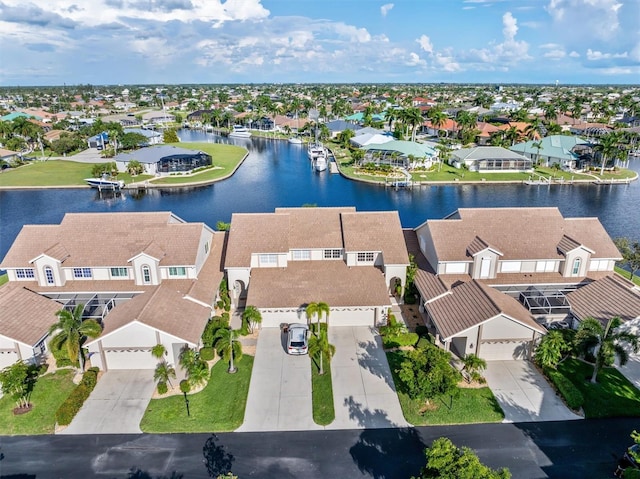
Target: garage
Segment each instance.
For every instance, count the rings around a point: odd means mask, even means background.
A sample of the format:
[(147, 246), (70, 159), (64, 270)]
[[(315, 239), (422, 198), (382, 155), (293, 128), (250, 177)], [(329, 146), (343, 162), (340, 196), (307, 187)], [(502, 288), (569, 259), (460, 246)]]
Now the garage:
[[(370, 307), (352, 308), (332, 308), (329, 317), (329, 324), (333, 326), (373, 326), (376, 315), (376, 308)], [(262, 317), (262, 327), (279, 327), (282, 323), (307, 322), (306, 314), (304, 309), (261, 309), (260, 310)]]
[(19, 358), (15, 350), (0, 350), (0, 370), (13, 364), (19, 360)]
[(113, 349), (104, 349), (104, 353), (107, 365), (104, 369), (111, 370), (134, 369), (155, 369), (158, 361), (151, 353), (151, 348), (115, 348)]
[(487, 361), (496, 360), (528, 359), (529, 355), (530, 341), (518, 340), (497, 340), (493, 341), (482, 341), (480, 344), (479, 356)]

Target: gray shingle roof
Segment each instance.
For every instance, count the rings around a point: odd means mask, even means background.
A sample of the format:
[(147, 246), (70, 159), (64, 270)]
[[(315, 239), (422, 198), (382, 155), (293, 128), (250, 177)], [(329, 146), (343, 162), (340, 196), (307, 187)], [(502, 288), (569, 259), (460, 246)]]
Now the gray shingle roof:
[(174, 146), (163, 145), (161, 146), (157, 146), (144, 148), (128, 153), (120, 153), (114, 157), (114, 161), (129, 162), (136, 159), (139, 163), (154, 164), (160, 161), (162, 158), (172, 156), (182, 156), (191, 157), (204, 153), (197, 150), (176, 147)]
[(580, 320), (590, 317), (594, 318), (605, 324), (613, 317), (618, 316), (624, 321), (630, 321), (640, 317), (640, 293), (633, 288), (633, 284), (614, 274), (600, 279), (567, 294), (567, 298), (571, 307), (572, 314)]

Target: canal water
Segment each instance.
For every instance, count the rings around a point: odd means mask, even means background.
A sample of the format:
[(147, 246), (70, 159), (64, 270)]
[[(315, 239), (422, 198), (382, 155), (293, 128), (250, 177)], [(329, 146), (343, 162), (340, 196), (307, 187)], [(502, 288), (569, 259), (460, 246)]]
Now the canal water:
[[(431, 218), (440, 218), (461, 207), (557, 206), (565, 216), (597, 216), (612, 237), (627, 236), (640, 241), (640, 181), (615, 186), (575, 185), (532, 186), (520, 185), (448, 185), (420, 187), (411, 189), (394, 189), (352, 181), (326, 171), (318, 173), (312, 169), (304, 147), (270, 139), (231, 139), (202, 131), (182, 130), (180, 134), (181, 140), (220, 143), (232, 143), (247, 147), (251, 153), (231, 178), (206, 187), (147, 191), (137, 194), (126, 191), (118, 195), (86, 189), (61, 189), (0, 191), (0, 259), (4, 256), (22, 226), (28, 224), (59, 223), (66, 212), (171, 211), (187, 221), (201, 221), (215, 228), (217, 221), (229, 221), (233, 212), (271, 212), (277, 207), (295, 207), (305, 205), (330, 206), (354, 206), (361, 211), (398, 210), (403, 227), (414, 227)], [(631, 168), (640, 172), (640, 160), (632, 160)]]

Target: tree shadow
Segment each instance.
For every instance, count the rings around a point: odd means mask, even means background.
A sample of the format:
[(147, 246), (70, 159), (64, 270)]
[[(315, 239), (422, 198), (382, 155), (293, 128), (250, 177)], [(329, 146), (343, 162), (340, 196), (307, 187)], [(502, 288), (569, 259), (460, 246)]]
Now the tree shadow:
[(387, 358), (382, 345), (381, 339), (377, 336), (376, 341), (359, 341), (358, 345), (360, 349), (357, 360), (360, 366), (375, 376), (383, 379), (393, 392), (397, 391), (394, 383)]
[(205, 443), (203, 447), (204, 464), (210, 477), (216, 478), (220, 475), (230, 473), (235, 457), (226, 451), (224, 445), (218, 444), (218, 437), (214, 434), (211, 435)]
[(351, 395), (350, 397), (344, 399), (344, 406), (348, 408), (349, 419), (355, 420), (358, 428), (391, 428), (399, 426), (396, 424), (387, 417), (387, 413), (383, 410), (379, 409), (370, 410), (369, 408), (364, 408), (362, 404), (357, 402)]

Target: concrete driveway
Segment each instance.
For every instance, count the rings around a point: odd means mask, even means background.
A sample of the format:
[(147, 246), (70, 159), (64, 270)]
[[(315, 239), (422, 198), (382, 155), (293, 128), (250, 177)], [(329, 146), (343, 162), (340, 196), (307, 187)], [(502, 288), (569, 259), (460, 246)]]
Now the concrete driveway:
[(517, 422), (558, 421), (578, 419), (583, 419), (570, 411), (546, 380), (529, 361), (521, 360), (519, 361), (487, 361), (487, 368), (484, 374), (488, 384), (505, 414), (504, 422), (512, 423)]
[(403, 416), (390, 370), (382, 345), (381, 339), (372, 327), (348, 327), (330, 326), (329, 331), (329, 341), (337, 348), (331, 363), (332, 382), (336, 419), (325, 429), (353, 429), (403, 427), (409, 426)]
[(623, 366), (618, 366), (618, 368), (623, 375), (637, 388), (640, 389), (640, 354), (630, 353), (628, 362)]
[(152, 370), (112, 370), (103, 374), (92, 393), (74, 419), (70, 425), (58, 434), (113, 434), (140, 433), (139, 424), (149, 403), (155, 387)]
[(284, 344), (284, 336), (279, 328), (263, 328), (258, 336), (254, 363), (243, 424), (237, 431), (242, 432), (273, 431), (289, 431), (323, 429), (312, 420), (311, 370), (310, 359), (308, 355), (295, 356), (286, 354)]

